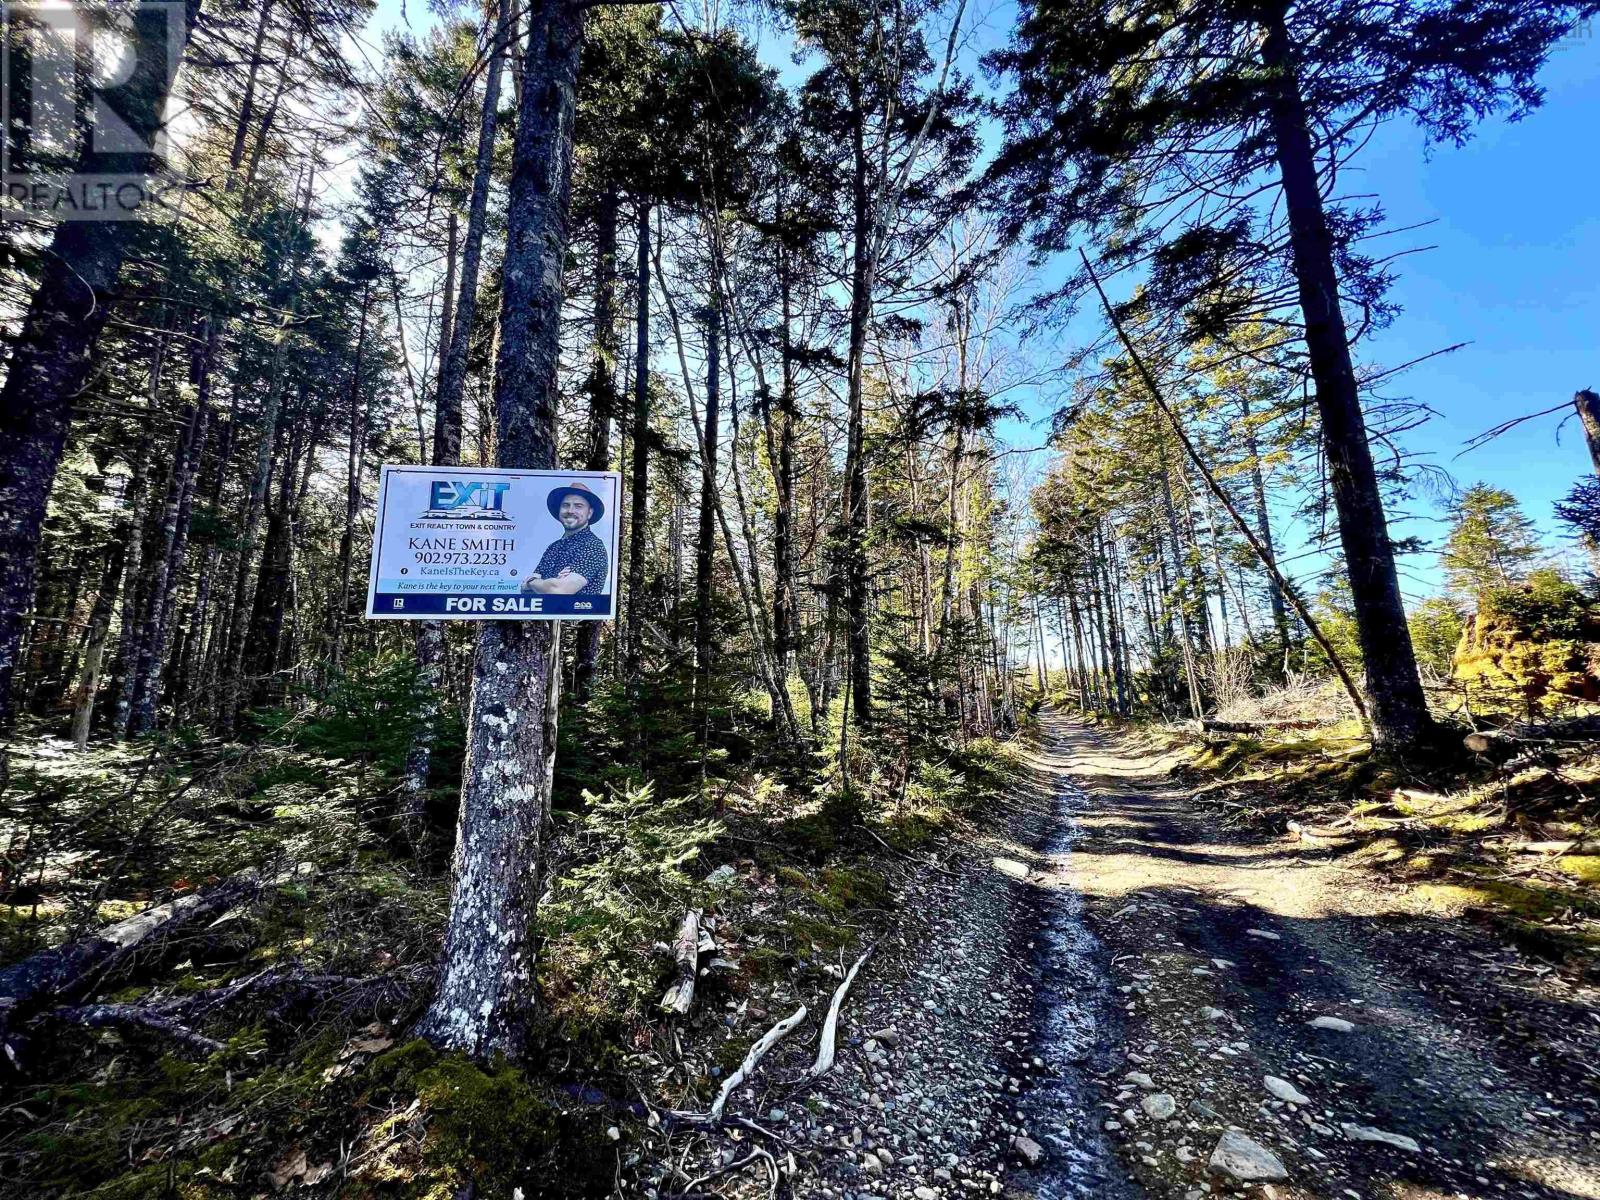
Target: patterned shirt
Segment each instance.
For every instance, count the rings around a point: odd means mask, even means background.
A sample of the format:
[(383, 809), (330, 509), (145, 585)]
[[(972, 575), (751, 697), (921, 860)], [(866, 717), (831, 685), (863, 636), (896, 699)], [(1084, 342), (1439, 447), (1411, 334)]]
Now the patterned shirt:
[(560, 537), (546, 548), (535, 569), (537, 575), (546, 580), (556, 579), (564, 568), (570, 568), (572, 572), (583, 577), (587, 581), (576, 595), (604, 594), (609, 565), (606, 545), (587, 527), (581, 531)]

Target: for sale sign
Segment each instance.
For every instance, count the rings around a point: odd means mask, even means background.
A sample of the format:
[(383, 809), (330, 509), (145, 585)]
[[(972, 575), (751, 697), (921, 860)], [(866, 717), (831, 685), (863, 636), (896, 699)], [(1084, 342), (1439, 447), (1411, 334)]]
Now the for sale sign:
[(381, 619), (541, 620), (554, 619), (603, 620), (613, 618), (618, 549), (617, 517), (622, 495), (618, 473), (385, 465), (381, 472), (366, 616)]

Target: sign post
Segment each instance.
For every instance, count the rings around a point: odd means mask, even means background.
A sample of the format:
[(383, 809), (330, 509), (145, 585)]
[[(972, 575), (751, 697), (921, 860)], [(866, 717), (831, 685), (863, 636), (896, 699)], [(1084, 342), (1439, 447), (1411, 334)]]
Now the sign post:
[(611, 472), (384, 465), (381, 472), (366, 613), (371, 619), (566, 620), (611, 620), (614, 616), (618, 558), (617, 518), (621, 497), (620, 474)]

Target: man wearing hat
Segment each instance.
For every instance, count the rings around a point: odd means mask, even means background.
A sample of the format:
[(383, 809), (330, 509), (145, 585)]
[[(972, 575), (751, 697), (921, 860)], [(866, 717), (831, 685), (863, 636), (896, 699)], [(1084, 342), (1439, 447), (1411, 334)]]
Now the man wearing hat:
[(576, 482), (552, 489), (547, 499), (547, 508), (564, 528), (563, 535), (546, 548), (534, 571), (522, 584), (522, 591), (550, 595), (597, 595), (606, 591), (609, 557), (606, 546), (590, 527), (604, 515), (603, 501), (582, 483)]

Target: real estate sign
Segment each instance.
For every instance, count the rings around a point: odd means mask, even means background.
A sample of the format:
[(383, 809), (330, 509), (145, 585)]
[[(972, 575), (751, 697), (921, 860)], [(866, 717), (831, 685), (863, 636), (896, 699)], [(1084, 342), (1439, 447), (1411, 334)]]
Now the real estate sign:
[(540, 620), (545, 619), (605, 620), (614, 617), (618, 556), (617, 518), (622, 496), (618, 473), (385, 465), (381, 470), (366, 616), (378, 619)]

